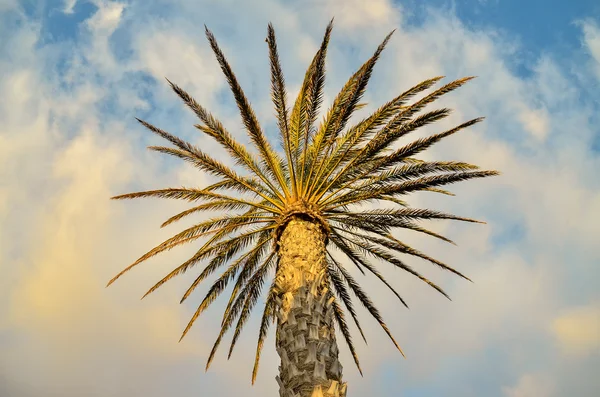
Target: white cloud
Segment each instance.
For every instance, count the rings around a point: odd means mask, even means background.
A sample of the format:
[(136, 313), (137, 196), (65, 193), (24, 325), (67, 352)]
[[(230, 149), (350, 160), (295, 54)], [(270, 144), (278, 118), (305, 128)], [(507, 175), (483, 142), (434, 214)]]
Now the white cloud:
[(372, 29), (374, 25), (388, 25), (398, 21), (398, 14), (394, 5), (386, 0), (375, 0), (368, 2), (357, 0), (351, 0), (347, 1), (339, 0), (333, 1), (314, 1), (312, 6), (323, 6), (332, 17), (335, 16), (336, 26), (343, 30), (351, 30), (359, 28), (366, 29)]
[(558, 342), (567, 356), (583, 356), (597, 354), (600, 350), (600, 304), (590, 304), (590, 305), (571, 309), (554, 319), (552, 326), (552, 330)]
[[(103, 284), (127, 263), (180, 229), (158, 230), (161, 220), (187, 205), (160, 202), (114, 203), (107, 198), (120, 192), (205, 183), (206, 178), (187, 165), (175, 166), (141, 151), (142, 144), (158, 142), (130, 120), (136, 115), (198, 143), (211, 154), (222, 156), (214, 144), (193, 131), (193, 118), (167, 88), (163, 76), (181, 85), (220, 118), (236, 137), (244, 135), (232, 101), (219, 96), (226, 84), (203, 36), (202, 21), (213, 29), (262, 120), (272, 118), (264, 38), (267, 20), (274, 21), (289, 89), (297, 88), (331, 15), (337, 17), (329, 55), (325, 108), (349, 75), (368, 57), (389, 29), (399, 28), (375, 71), (367, 98), (371, 109), (420, 80), (445, 73), (449, 79), (479, 74), (479, 78), (439, 102), (457, 111), (429, 133), (484, 114), (487, 122), (449, 139), (422, 157), (460, 159), (503, 171), (503, 176), (454, 188), (457, 198), (409, 197), (416, 206), (433, 206), (489, 221), (487, 226), (439, 224), (432, 227), (458, 241), (458, 248), (410, 235), (402, 238), (470, 275), (476, 284), (465, 283), (420, 261), (406, 261), (446, 288), (455, 302), (448, 302), (408, 276), (385, 267), (383, 272), (412, 306), (410, 311), (399, 308), (371, 277), (361, 278), (410, 358), (403, 362), (365, 311), (359, 308), (369, 341), (368, 349), (357, 340), (366, 375), (360, 379), (344, 346), (341, 350), (352, 394), (361, 395), (380, 387), (383, 395), (393, 393), (399, 386), (385, 381), (377, 387), (379, 369), (398, 368), (408, 378), (401, 386), (430, 382), (448, 358), (467, 357), (473, 369), (486, 365), (498, 375), (496, 386), (508, 397), (550, 397), (560, 386), (576, 382), (594, 384), (575, 371), (568, 376), (537, 357), (557, 357), (552, 344), (579, 351), (595, 349), (593, 312), (560, 312), (571, 298), (593, 302), (599, 255), (594, 237), (599, 235), (600, 191), (594, 173), (600, 160), (588, 150), (597, 125), (593, 106), (580, 100), (578, 89), (552, 57), (540, 57), (528, 80), (514, 74), (507, 65), (515, 46), (494, 32), (470, 30), (451, 14), (431, 13), (423, 26), (404, 27), (402, 10), (383, 0), (365, 8), (362, 3), (313, 2), (305, 9), (266, 0), (257, 5), (186, 2), (159, 15), (147, 2), (95, 2), (99, 9), (85, 23), (77, 44), (66, 49), (59, 43), (39, 48), (39, 23), (26, 23), (12, 36), (0, 61), (0, 124), (0, 223), (11, 227), (0, 230), (0, 346), (0, 375), (25, 385), (16, 395), (112, 395), (190, 393), (200, 389), (208, 394), (276, 395), (274, 378), (278, 361), (271, 345), (264, 354), (257, 388), (247, 389), (256, 338), (256, 318), (248, 325), (234, 359), (226, 363), (221, 353), (209, 374), (201, 374), (209, 343), (216, 336), (219, 312), (209, 311), (182, 344), (175, 343), (202, 291), (182, 307), (175, 304), (192, 275), (187, 275), (141, 302), (136, 299), (169, 269), (183, 260), (193, 247), (150, 261), (107, 290)], [(444, 382), (448, 396), (461, 395), (471, 373), (455, 368), (454, 382)], [(593, 56), (597, 31), (585, 24), (582, 34)], [(572, 355), (572, 368), (596, 357), (597, 353)], [(500, 347), (505, 355), (491, 363), (483, 352)], [(64, 54), (67, 66), (58, 70), (56, 54)], [(467, 389), (474, 396), (489, 390)], [(112, 35), (122, 28), (120, 42)]]
[[(186, 35), (185, 31), (177, 31), (165, 25), (146, 34), (136, 37), (136, 44), (139, 49), (139, 64), (140, 68), (147, 70), (154, 78), (166, 87), (165, 77), (193, 93), (195, 98), (204, 104), (211, 99), (212, 95), (223, 86), (224, 80), (209, 48), (200, 45), (200, 40)], [(174, 98), (174, 94), (169, 90), (169, 98)]]
[(0, 11), (6, 11), (11, 10), (17, 7), (17, 3), (18, 4), (16, 0), (0, 0)]
[(86, 21), (86, 23), (94, 33), (101, 35), (110, 35), (116, 30), (120, 23), (125, 6), (125, 4), (119, 2), (104, 0), (98, 0), (94, 2), (98, 9), (90, 19)]
[(64, 5), (63, 12), (66, 14), (72, 14), (74, 13), (74, 9), (77, 3), (77, 0), (64, 0)]
[[(85, 25), (90, 35), (91, 39), (89, 44), (90, 48), (85, 50), (85, 59), (94, 64), (95, 68), (100, 71), (106, 70), (112, 74), (119, 69), (123, 69), (123, 65), (117, 65), (109, 40), (111, 36), (120, 25), (125, 7), (124, 3), (105, 0), (99, 0), (94, 2), (97, 7), (96, 11), (89, 19), (85, 21)], [(121, 73), (125, 70), (120, 70)]]
[(579, 25), (582, 27), (583, 35), (583, 40), (584, 44), (592, 58), (593, 62), (593, 68), (597, 76), (600, 80), (600, 30), (595, 22), (589, 20)]
[(554, 395), (553, 392), (552, 380), (533, 374), (524, 374), (519, 380), (516, 386), (504, 388), (504, 395), (507, 397), (550, 397)]
[(543, 110), (523, 110), (520, 114), (519, 118), (523, 125), (524, 129), (532, 134), (536, 138), (541, 141), (543, 141), (547, 134), (549, 128), (548, 124), (549, 122), (547, 113)]

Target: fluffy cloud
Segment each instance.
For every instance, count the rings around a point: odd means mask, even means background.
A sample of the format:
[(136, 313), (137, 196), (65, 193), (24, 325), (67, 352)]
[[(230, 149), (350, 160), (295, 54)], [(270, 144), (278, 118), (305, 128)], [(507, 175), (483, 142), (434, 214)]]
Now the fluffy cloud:
[(504, 389), (506, 397), (551, 397), (553, 392), (552, 380), (538, 376), (540, 375), (524, 374), (519, 380), (518, 384), (514, 387), (506, 388)]
[(596, 72), (596, 76), (600, 79), (600, 30), (597, 25), (593, 20), (588, 20), (580, 24), (582, 28), (583, 34), (583, 41), (584, 45), (587, 49), (592, 58), (592, 66), (595, 72)]
[[(247, 390), (256, 338), (256, 317), (247, 326), (234, 360), (226, 363), (221, 353), (207, 375), (201, 371), (219, 322), (219, 311), (210, 309), (181, 344), (176, 341), (202, 291), (182, 307), (175, 304), (192, 275), (183, 276), (141, 302), (135, 299), (189, 253), (192, 246), (151, 260), (107, 290), (103, 287), (109, 278), (148, 249), (173, 234), (177, 227), (161, 230), (159, 223), (186, 205), (160, 202), (114, 203), (107, 198), (122, 192), (180, 185), (202, 185), (209, 180), (189, 166), (158, 158), (143, 150), (144, 145), (158, 142), (134, 124), (133, 116), (142, 117), (219, 154), (217, 146), (193, 130), (194, 119), (167, 89), (163, 76), (183, 85), (243, 141), (240, 119), (202, 33), (204, 21), (215, 32), (265, 126), (273, 124), (264, 40), (267, 20), (272, 20), (278, 33), (283, 65), (292, 96), (297, 92), (304, 71), (331, 16), (336, 18), (328, 65), (326, 107), (338, 89), (390, 30), (398, 28), (375, 72), (366, 100), (371, 109), (422, 79), (444, 74), (451, 79), (473, 74), (480, 77), (439, 103), (457, 109), (449, 120), (419, 134), (449, 127), (472, 117), (488, 116), (483, 124), (449, 139), (422, 157), (466, 160), (504, 173), (499, 178), (452, 188), (458, 197), (410, 196), (414, 206), (430, 206), (489, 221), (487, 226), (442, 223), (432, 226), (460, 244), (457, 248), (408, 234), (400, 237), (467, 273), (476, 283), (465, 283), (415, 260), (413, 265), (444, 286), (455, 301), (449, 302), (400, 272), (383, 267), (383, 273), (407, 299), (412, 310), (404, 310), (370, 277), (360, 277), (410, 358), (401, 360), (373, 320), (360, 308), (370, 345), (358, 345), (366, 376), (360, 379), (344, 347), (345, 374), (354, 395), (406, 393), (519, 397), (588, 396), (599, 383), (585, 373), (598, 361), (598, 319), (597, 288), (599, 253), (595, 236), (600, 235), (600, 186), (594, 171), (600, 167), (597, 153), (591, 149), (597, 136), (598, 106), (585, 98), (599, 93), (580, 83), (598, 70), (565, 63), (547, 54), (536, 59), (527, 78), (515, 73), (510, 60), (518, 53), (511, 39), (494, 31), (468, 29), (451, 13), (430, 12), (418, 27), (406, 23), (408, 10), (384, 0), (365, 8), (362, 2), (308, 2), (306, 7), (266, 0), (259, 5), (182, 1), (178, 9), (167, 2), (120, 2), (97, 0), (91, 17), (78, 16), (74, 1), (63, 2), (64, 11), (80, 22), (75, 42), (44, 42), (45, 22), (9, 9), (16, 4), (0, 1), (1, 21), (14, 32), (0, 47), (0, 124), (0, 271), (0, 396), (132, 395), (190, 394), (201, 390), (209, 394), (277, 395), (274, 379), (278, 363), (271, 337), (263, 358), (258, 385)], [(579, 25), (587, 54), (586, 65), (599, 65), (597, 25), (588, 22)]]
[(600, 305), (596, 304), (586, 306), (573, 308), (556, 318), (552, 325), (553, 331), (558, 342), (560, 343), (566, 354), (583, 355), (597, 354), (600, 347)]
[(64, 5), (63, 12), (66, 14), (72, 14), (74, 13), (74, 9), (77, 3), (77, 0), (64, 0)]

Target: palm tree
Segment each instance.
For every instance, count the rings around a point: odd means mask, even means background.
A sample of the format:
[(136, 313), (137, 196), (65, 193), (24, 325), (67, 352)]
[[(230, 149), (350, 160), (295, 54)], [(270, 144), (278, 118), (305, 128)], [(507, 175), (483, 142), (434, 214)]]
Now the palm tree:
[[(252, 383), (256, 378), (261, 351), (270, 324), (276, 321), (276, 348), (281, 360), (277, 379), (281, 396), (346, 396), (346, 385), (343, 381), (334, 328), (336, 323), (362, 375), (359, 362), (347, 324), (348, 312), (365, 342), (349, 290), (378, 322), (398, 350), (403, 354), (377, 309), (347, 268), (350, 263), (364, 274), (365, 270), (375, 275), (396, 295), (402, 305), (407, 304), (370, 261), (376, 259), (404, 270), (448, 297), (441, 288), (407, 265), (396, 254), (406, 254), (424, 259), (465, 279), (470, 280), (453, 268), (399, 241), (391, 232), (396, 228), (408, 229), (451, 242), (446, 238), (418, 225), (422, 219), (449, 219), (471, 222), (475, 220), (432, 210), (411, 208), (399, 198), (416, 190), (452, 194), (438, 187), (460, 181), (497, 175), (497, 171), (485, 171), (464, 162), (419, 161), (414, 156), (442, 139), (479, 122), (481, 118), (473, 119), (448, 130), (394, 149), (396, 140), (423, 126), (449, 116), (449, 108), (420, 113), (425, 106), (468, 81), (470, 77), (451, 82), (410, 104), (409, 99), (433, 86), (441, 77), (426, 80), (394, 98), (353, 126), (346, 128), (351, 114), (364, 105), (360, 102), (375, 64), (393, 32), (388, 35), (370, 58), (350, 77), (317, 128), (316, 119), (322, 100), (325, 72), (325, 58), (333, 21), (327, 26), (323, 40), (307, 71), (299, 93), (290, 114), (273, 27), (269, 23), (267, 41), (269, 51), (272, 99), (276, 110), (282, 153), (275, 151), (267, 139), (231, 68), (212, 33), (206, 27), (206, 36), (231, 89), (249, 136), (258, 153), (254, 154), (235, 140), (219, 121), (180, 87), (169, 81), (170, 87), (201, 120), (195, 127), (218, 142), (244, 172), (234, 170), (198, 148), (142, 120), (137, 120), (146, 128), (170, 142), (173, 147), (151, 146), (151, 150), (180, 158), (219, 178), (218, 182), (203, 188), (171, 188), (118, 195), (114, 199), (149, 197), (179, 199), (201, 203), (168, 219), (162, 227), (202, 211), (222, 210), (226, 213), (201, 222), (180, 232), (149, 251), (113, 278), (108, 285), (135, 266), (162, 252), (204, 237), (209, 237), (193, 256), (161, 279), (144, 296), (203, 261), (207, 263), (180, 300), (184, 302), (205, 278), (222, 267), (227, 266), (210, 288), (183, 332), (182, 339), (203, 311), (235, 280), (233, 289), (222, 318), (221, 329), (206, 363), (208, 368), (224, 335), (237, 321), (229, 353), (230, 357), (241, 331), (260, 296), (265, 279), (274, 275), (267, 293), (259, 333)], [(359, 209), (365, 202), (392, 203), (392, 208)], [(347, 257), (343, 262), (337, 254)]]

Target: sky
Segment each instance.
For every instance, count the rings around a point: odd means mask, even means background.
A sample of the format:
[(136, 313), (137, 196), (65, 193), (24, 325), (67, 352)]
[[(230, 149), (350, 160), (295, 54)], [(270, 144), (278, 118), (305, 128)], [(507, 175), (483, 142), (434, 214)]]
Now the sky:
[(195, 272), (174, 279), (144, 300), (139, 299), (151, 285), (189, 256), (195, 247), (183, 247), (152, 259), (105, 289), (106, 282), (147, 250), (179, 231), (186, 223), (162, 229), (160, 223), (186, 207), (185, 203), (154, 200), (115, 203), (108, 197), (132, 191), (208, 184), (210, 179), (188, 165), (152, 154), (144, 147), (164, 143), (141, 128), (133, 117), (143, 118), (231, 162), (215, 144), (194, 130), (195, 119), (168, 88), (165, 77), (180, 85), (215, 114), (240, 141), (248, 142), (227, 85), (204, 37), (203, 23), (213, 30), (269, 136), (276, 137), (276, 123), (270, 99), (266, 33), (269, 21), (275, 26), (290, 99), (294, 97), (330, 18), (336, 17), (328, 57), (324, 104), (328, 105), (349, 76), (366, 60), (389, 31), (397, 30), (376, 67), (365, 100), (364, 114), (424, 79), (444, 74), (446, 81), (470, 75), (479, 76), (437, 103), (454, 109), (452, 116), (412, 137), (438, 132), (474, 117), (485, 116), (486, 121), (447, 139), (422, 155), (422, 159), (458, 160), (501, 171), (503, 175), (453, 186), (454, 198), (423, 193), (408, 197), (410, 205), (437, 209), (487, 221), (486, 226), (437, 222), (430, 227), (456, 241), (456, 247), (404, 232), (401, 239), (457, 268), (475, 282), (468, 283), (418, 260), (406, 260), (450, 293), (450, 302), (406, 275), (377, 263), (383, 274), (404, 296), (411, 309), (404, 308), (371, 277), (357, 274), (408, 357), (403, 359), (364, 309), (357, 307), (369, 344), (356, 343), (365, 376), (359, 375), (343, 342), (339, 349), (350, 396), (541, 397), (593, 397), (600, 392), (600, 246), (600, 101), (600, 6), (591, 1), (435, 0), (426, 2), (378, 0), (234, 1), (185, 0), (123, 1), (99, 0), (0, 0), (0, 288), (0, 397), (99, 397), (219, 395), (277, 396), (277, 358), (272, 332), (266, 343), (256, 384), (250, 385), (259, 318), (255, 312), (229, 361), (221, 350), (208, 373), (203, 370), (226, 303), (221, 299), (203, 315), (180, 344), (178, 338), (211, 280), (182, 305), (177, 304)]

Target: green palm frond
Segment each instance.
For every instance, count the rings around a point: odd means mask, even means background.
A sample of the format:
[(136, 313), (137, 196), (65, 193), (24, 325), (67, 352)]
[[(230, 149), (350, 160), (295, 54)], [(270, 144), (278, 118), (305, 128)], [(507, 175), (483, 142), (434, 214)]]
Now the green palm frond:
[(268, 236), (274, 228), (271, 226), (258, 229), (244, 234), (244, 240), (240, 239), (241, 238), (228, 240), (227, 243), (219, 253), (215, 254), (209, 263), (186, 291), (180, 302), (181, 303), (186, 300), (196, 287), (207, 277), (227, 262), (241, 250), (251, 243), (256, 238), (256, 234), (260, 232), (259, 241), (248, 251), (231, 264), (227, 271), (223, 273), (218, 281), (222, 279), (224, 284), (228, 283), (231, 278), (235, 275), (241, 267), (242, 271), (238, 277), (238, 283), (243, 282), (244, 278), (243, 275), (247, 273), (247, 269), (251, 269), (262, 256), (270, 239)]
[(275, 261), (275, 254), (271, 253), (261, 266), (248, 281), (244, 290), (237, 299), (242, 299), (244, 296), (244, 305), (241, 312), (230, 347), (228, 355), (230, 359), (234, 348), (242, 329), (249, 317), (252, 309), (260, 296), (261, 289), (264, 282), (264, 279), (269, 269)]
[[(406, 101), (420, 92), (430, 87), (442, 77), (437, 77), (423, 82), (401, 94), (381, 107), (370, 116), (364, 119), (354, 126), (349, 128), (347, 132), (341, 137), (337, 139), (334, 147), (330, 155), (324, 158), (324, 165), (319, 168), (328, 175), (340, 165), (355, 157), (360, 151), (354, 147), (361, 143), (369, 136), (376, 132), (376, 129), (382, 125), (399, 110)], [(317, 176), (320, 180), (322, 175), (318, 172)]]
[(346, 322), (343, 310), (331, 292), (330, 293), (330, 299), (332, 299), (333, 311), (335, 321), (337, 324), (351, 353), (356, 366), (362, 377), (363, 374), (356, 351), (356, 350), (352, 341), (352, 337)]
[[(417, 257), (468, 280), (460, 271), (400, 241), (393, 233), (399, 229), (414, 231), (454, 244), (451, 240), (421, 226), (423, 220), (447, 220), (479, 222), (473, 219), (428, 209), (412, 208), (404, 198), (411, 193), (421, 191), (453, 195), (444, 188), (452, 183), (498, 175), (496, 171), (481, 170), (477, 166), (458, 161), (424, 161), (415, 157), (441, 140), (480, 122), (483, 118), (472, 119), (445, 131), (398, 146), (399, 140), (422, 128), (450, 116), (452, 110), (445, 108), (424, 111), (434, 101), (466, 84), (472, 77), (457, 79), (426, 94), (442, 77), (428, 79), (394, 97), (354, 125), (348, 125), (353, 114), (366, 105), (361, 102), (374, 69), (393, 33), (388, 34), (370, 58), (349, 78), (317, 126), (317, 117), (323, 99), (326, 56), (334, 21), (327, 25), (321, 44), (307, 70), (297, 97), (290, 109), (273, 26), (269, 24), (266, 38), (270, 68), (271, 97), (275, 109), (281, 149), (281, 155), (269, 142), (229, 63), (211, 31), (206, 29), (207, 39), (229, 86), (254, 151), (239, 143), (223, 124), (181, 87), (168, 80), (170, 87), (200, 121), (194, 127), (217, 142), (231, 158), (234, 166), (228, 167), (215, 156), (143, 120), (137, 119), (147, 129), (173, 146), (149, 146), (150, 150), (180, 159), (216, 178), (217, 182), (203, 188), (182, 187), (153, 190), (118, 195), (112, 199), (129, 199), (149, 197), (184, 200), (196, 204), (164, 221), (161, 228), (200, 214), (210, 214), (210, 219), (202, 220), (167, 239), (143, 255), (109, 281), (108, 286), (137, 265), (161, 253), (192, 242), (204, 241), (195, 253), (156, 283), (144, 296), (148, 295), (173, 278), (203, 263), (180, 301), (185, 301), (212, 273), (221, 272), (197, 307), (180, 338), (187, 334), (199, 316), (233, 283), (233, 288), (222, 318), (221, 329), (207, 360), (208, 369), (226, 332), (236, 324), (229, 357), (261, 294), (262, 288), (275, 264), (278, 273), (278, 240), (287, 223), (296, 216), (303, 216), (321, 225), (327, 241), (325, 281), (327, 285), (326, 299), (332, 303), (334, 319), (349, 348), (358, 369), (362, 373), (342, 304), (366, 342), (352, 299), (358, 299), (386, 332), (398, 350), (402, 352), (372, 301), (348, 269), (353, 265), (363, 274), (372, 273), (408, 308), (403, 298), (381, 274), (379, 266), (383, 264), (399, 268), (426, 283), (449, 299), (443, 289), (405, 263), (397, 256)], [(273, 279), (268, 292), (262, 316), (252, 377), (255, 381), (262, 349), (270, 324), (277, 318), (278, 292)], [(359, 209), (365, 203), (395, 205), (390, 209)], [(413, 97), (422, 93), (422, 97), (412, 103)], [(334, 249), (343, 259), (334, 259)]]
[[(225, 200), (215, 201), (199, 205), (200, 206), (193, 207), (171, 217), (166, 221), (161, 224), (161, 227), (164, 227), (181, 219), (192, 214), (204, 211), (215, 210), (231, 210), (246, 209), (247, 207), (253, 205), (243, 203), (233, 202)], [(256, 203), (259, 204), (265, 205), (267, 202)], [(266, 214), (264, 211), (262, 214)]]
[(343, 276), (346, 282), (355, 295), (359, 300), (376, 320), (382, 328), (386, 333), (400, 353), (404, 356), (404, 354), (402, 350), (392, 335), (386, 324), (384, 322), (378, 310), (374, 305), (366, 293), (362, 289), (359, 283), (356, 282), (347, 270), (342, 266), (337, 268)]
[[(364, 93), (374, 67), (378, 59), (393, 33), (392, 31), (379, 46), (374, 54), (349, 80), (338, 95), (320, 127), (317, 135), (316, 135), (311, 148), (313, 163), (316, 161), (321, 153), (328, 150), (344, 128), (350, 117), (357, 107), (359, 101)], [(313, 191), (321, 187), (325, 178), (319, 178), (311, 185), (311, 189), (307, 190), (307, 196), (311, 198)], [(321, 161), (321, 166), (317, 169), (316, 176), (321, 177), (321, 171), (323, 163)]]
[(260, 358), (265, 339), (267, 335), (268, 330), (271, 323), (275, 317), (274, 313), (275, 311), (275, 295), (276, 297), (275, 289), (275, 280), (273, 280), (266, 298), (265, 306), (261, 320), (261, 323), (259, 331), (259, 335), (255, 357), (255, 361), (254, 363), (251, 382), (254, 384), (258, 371)]
[(286, 178), (286, 185), (291, 183), (292, 195), (296, 198), (298, 193), (296, 183), (295, 170), (293, 166), (295, 157), (293, 156), (290, 135), (290, 131), (289, 110), (287, 104), (287, 94), (285, 86), (285, 81), (281, 67), (277, 47), (274, 29), (271, 23), (268, 24), (268, 35), (266, 41), (269, 48), (269, 54), (271, 77), (271, 97), (277, 114), (281, 143), (286, 155), (287, 164), (282, 162), (281, 168)]
[(328, 270), (331, 281), (331, 285), (338, 296), (342, 301), (347, 310), (350, 314), (366, 345), (367, 341), (366, 338), (358, 320), (357, 315), (354, 309), (351, 298), (343, 281), (339, 274), (340, 272), (338, 269), (343, 266), (329, 253), (328, 254), (329, 261), (328, 266)]
[(234, 300), (237, 296), (239, 291), (243, 288), (245, 288), (245, 284), (251, 276), (257, 265), (259, 260), (262, 256), (267, 248), (265, 244), (271, 240), (265, 236), (264, 242), (261, 241), (260, 248), (258, 244), (250, 251), (249, 251), (247, 255), (251, 255), (247, 260), (239, 275), (238, 275), (236, 283), (231, 293), (230, 299), (224, 313), (223, 320), (224, 322), (227, 315), (228, 315), (231, 308)]
[[(349, 252), (348, 258), (349, 257), (351, 261), (358, 265), (358, 263), (363, 267), (368, 270), (378, 278), (379, 278), (382, 283), (387, 286), (406, 308), (408, 308), (408, 306), (404, 300), (392, 286), (385, 279), (380, 273), (368, 260), (364, 260), (358, 253), (354, 251), (349, 247), (347, 247), (347, 251), (344, 253)], [(342, 241), (344, 238), (338, 234), (338, 235)], [(333, 227), (335, 229), (342, 230), (337, 228)]]
[(314, 122), (322, 100), (325, 72), (325, 58), (332, 27), (333, 19), (327, 27), (321, 46), (315, 55), (305, 75), (304, 80), (297, 98), (294, 104), (290, 118), (290, 143), (293, 161), (291, 165), (295, 170), (297, 191), (297, 195), (301, 197), (305, 189), (306, 165), (306, 158), (309, 140), (311, 135)]
[(231, 89), (244, 123), (246, 129), (251, 139), (255, 146), (259, 151), (262, 159), (263, 165), (271, 176), (276, 179), (282, 192), (284, 197), (289, 197), (289, 192), (284, 180), (283, 174), (278, 156), (274, 150), (272, 149), (261, 128), (253, 110), (220, 48), (212, 32), (205, 26), (206, 36)]

